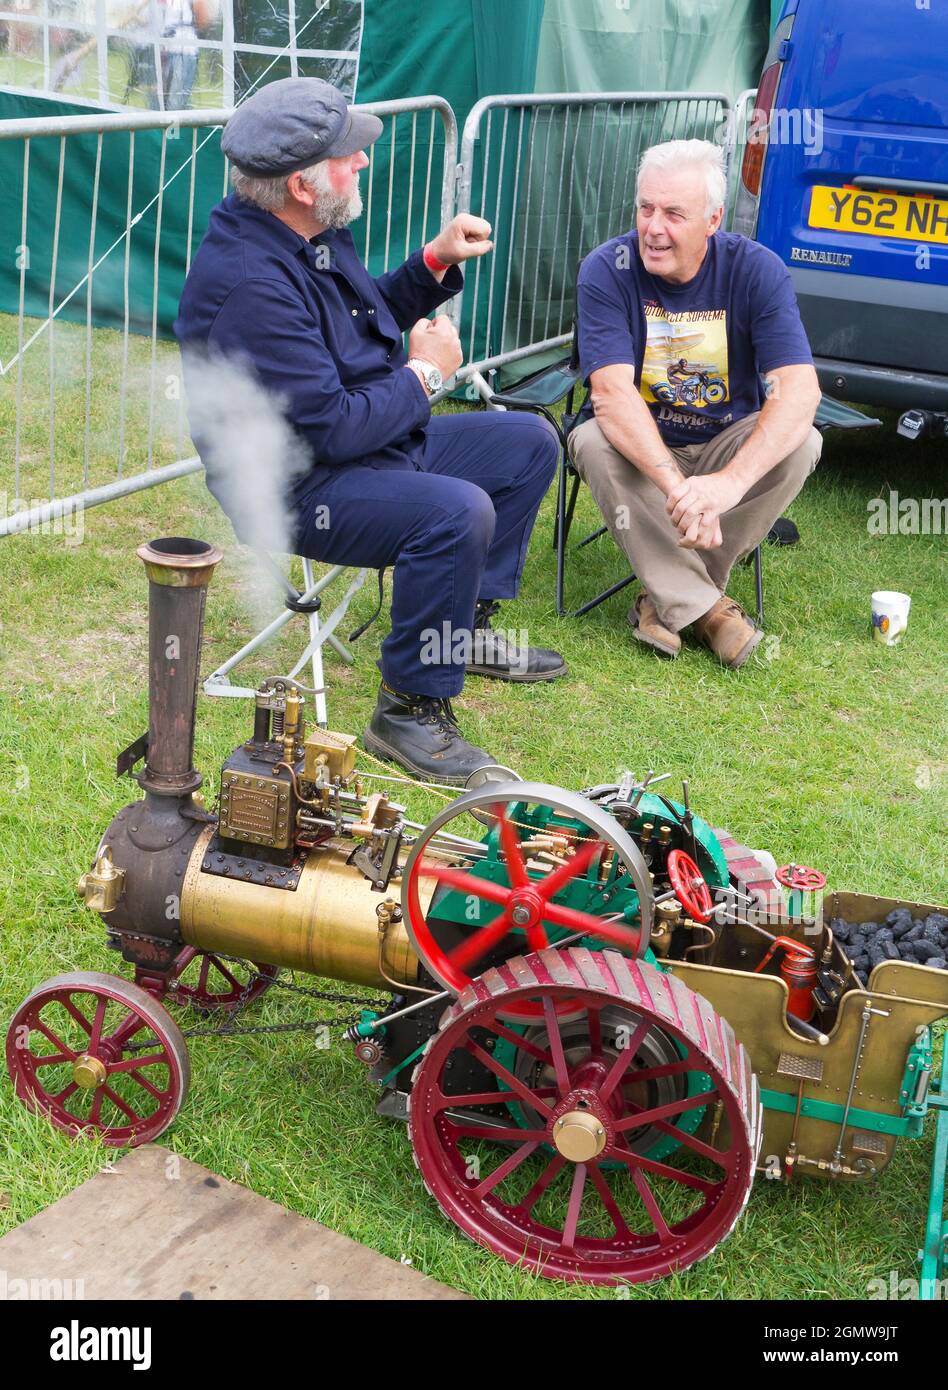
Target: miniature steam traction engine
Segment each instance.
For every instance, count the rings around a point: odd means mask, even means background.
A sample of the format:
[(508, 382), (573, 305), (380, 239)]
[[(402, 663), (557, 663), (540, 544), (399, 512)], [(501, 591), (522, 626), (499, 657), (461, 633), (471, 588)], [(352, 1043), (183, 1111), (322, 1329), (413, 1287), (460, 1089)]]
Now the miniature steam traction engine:
[(939, 1115), (921, 1282), (930, 1295), (945, 1268), (944, 1182), (948, 1145), (948, 1071), (933, 1082), (932, 1025), (948, 1013), (948, 974), (937, 951), (948, 944), (948, 921), (936, 907), (845, 893), (822, 896), (823, 876), (795, 864), (780, 870), (707, 825), (682, 801), (665, 798), (653, 776), (573, 792), (517, 780), (503, 769), (485, 769), (423, 826), (383, 792), (365, 792), (353, 737), (304, 726), (304, 696), (291, 680), (267, 679), (257, 692), (253, 734), (223, 765), (217, 815), (203, 808), (192, 758), (200, 640), (206, 591), (220, 552), (201, 542), (168, 538), (140, 548), (150, 582), (149, 731), (119, 757), (120, 775), (146, 759), (137, 777), (145, 797), (117, 813), (79, 890), (136, 976), (134, 984), (108, 973), (65, 973), (35, 988), (11, 1020), (5, 1055), (18, 1096), (62, 1129), (120, 1146), (153, 1140), (175, 1119), (190, 1083), (186, 1039), (168, 1008), (187, 1003), (227, 1017), (222, 1033), (287, 969), (384, 993), (384, 1000), (295, 988), (354, 1005), (346, 1034), (377, 1086), (379, 1113), (407, 1120), (416, 1162), (431, 1196), (463, 1232), (502, 1257), (551, 1277), (607, 1283), (638, 1282), (686, 1268), (713, 1250), (739, 1219), (759, 1165), (787, 1180), (803, 1173), (838, 1182), (868, 1181), (888, 1164), (898, 1137), (918, 1135), (930, 1107)]

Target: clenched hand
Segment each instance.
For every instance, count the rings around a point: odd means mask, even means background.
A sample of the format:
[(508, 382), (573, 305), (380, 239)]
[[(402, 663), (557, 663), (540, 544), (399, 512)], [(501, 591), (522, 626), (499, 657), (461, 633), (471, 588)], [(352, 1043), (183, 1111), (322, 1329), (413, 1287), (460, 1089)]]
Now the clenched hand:
[(438, 261), (445, 265), (454, 265), (484, 255), (493, 249), (493, 243), (489, 239), (492, 225), (483, 219), (469, 214), (458, 214), (426, 247)]
[(409, 337), (409, 356), (423, 359), (437, 366), (445, 378), (451, 377), (463, 361), (463, 353), (457, 330), (446, 315), (439, 315), (432, 320), (425, 318), (418, 320), (411, 330)]

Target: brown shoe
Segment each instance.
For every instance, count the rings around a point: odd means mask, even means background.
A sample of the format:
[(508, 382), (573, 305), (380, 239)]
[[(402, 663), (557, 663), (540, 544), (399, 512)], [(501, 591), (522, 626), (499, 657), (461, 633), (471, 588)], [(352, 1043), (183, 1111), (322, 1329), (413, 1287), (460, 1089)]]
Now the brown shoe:
[(643, 590), (638, 596), (628, 614), (628, 619), (636, 639), (664, 655), (673, 658), (679, 654), (681, 647), (680, 636), (663, 625), (653, 602), (648, 594)]
[(763, 631), (757, 628), (740, 605), (725, 595), (721, 597), (709, 611), (693, 623), (693, 629), (702, 642), (714, 652), (723, 664), (732, 669), (741, 667), (763, 638)]

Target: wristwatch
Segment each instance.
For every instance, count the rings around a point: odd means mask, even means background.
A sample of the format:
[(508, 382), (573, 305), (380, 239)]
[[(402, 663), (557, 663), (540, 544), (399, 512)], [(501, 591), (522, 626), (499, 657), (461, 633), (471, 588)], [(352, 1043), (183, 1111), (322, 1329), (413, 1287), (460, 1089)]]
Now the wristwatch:
[(432, 363), (424, 359), (414, 357), (409, 359), (406, 365), (412, 368), (417, 368), (421, 375), (427, 392), (430, 396), (440, 390), (443, 385), (443, 376), (439, 368)]

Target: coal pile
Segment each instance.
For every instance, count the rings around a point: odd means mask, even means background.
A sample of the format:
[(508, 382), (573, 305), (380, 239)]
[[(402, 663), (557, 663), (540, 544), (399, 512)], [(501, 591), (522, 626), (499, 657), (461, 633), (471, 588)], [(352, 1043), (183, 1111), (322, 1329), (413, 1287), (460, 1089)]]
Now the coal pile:
[(833, 919), (830, 924), (834, 937), (851, 962), (859, 982), (865, 987), (872, 969), (884, 960), (900, 960), (937, 969), (948, 969), (948, 916), (942, 913), (930, 913), (925, 919), (913, 918), (909, 908), (899, 908), (890, 913), (883, 922), (848, 923), (842, 918)]

